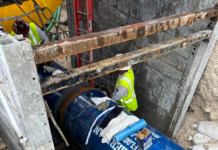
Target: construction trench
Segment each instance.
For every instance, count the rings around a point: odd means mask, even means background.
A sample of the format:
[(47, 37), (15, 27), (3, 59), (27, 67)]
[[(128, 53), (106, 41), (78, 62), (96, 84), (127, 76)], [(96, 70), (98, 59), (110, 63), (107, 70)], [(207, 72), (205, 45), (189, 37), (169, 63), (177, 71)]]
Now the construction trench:
[[(198, 142), (197, 146), (190, 145), (178, 145), (174, 139), (178, 133), (187, 110), (189, 111), (192, 98), (217, 40), (218, 34), (217, 20), (218, 14), (218, 7), (214, 6), (212, 1), (203, 7), (200, 3), (196, 11), (166, 15), (145, 21), (133, 20), (138, 17), (130, 17), (124, 8), (129, 9), (133, 6), (126, 6), (124, 1), (117, 2), (118, 6), (112, 7), (115, 2), (101, 1), (94, 1), (94, 14), (93, 33), (57, 41), (32, 47), (29, 39), (14, 37), (2, 32), (0, 38), (1, 47), (0, 52), (0, 94), (1, 98), (0, 109), (0, 134), (9, 149), (55, 149), (57, 137), (62, 139), (50, 120), (53, 116), (68, 141), (62, 141), (68, 149), (147, 149), (146, 145), (150, 149), (185, 149), (189, 148), (194, 150), (202, 148)], [(96, 88), (101, 85), (111, 94), (118, 75), (116, 71), (131, 65), (135, 74), (135, 87), (138, 104), (138, 109), (134, 112), (123, 110), (128, 116), (136, 116), (140, 120), (121, 131), (114, 136), (108, 143), (102, 143), (101, 133), (103, 129), (101, 124), (112, 109), (120, 109), (118, 105), (112, 101), (105, 111), (98, 111), (90, 99), (94, 97), (106, 97), (103, 93)], [(145, 127), (152, 132), (152, 143), (145, 141), (145, 146), (140, 147), (140, 141), (135, 135)], [(60, 69), (63, 73), (52, 75), (39, 67), (48, 62), (53, 62), (53, 67)], [(69, 30), (76, 24), (72, 22), (72, 2), (68, 0), (67, 4)], [(71, 68), (64, 68), (55, 60), (64, 58), (71, 56)], [(118, 16), (122, 16), (135, 21), (125, 25)], [(119, 27), (110, 22), (112, 18), (119, 21)], [(206, 148), (217, 149), (216, 145), (208, 144)], [(87, 28), (86, 21), (82, 20), (81, 28)], [(218, 137), (209, 135), (210, 138), (215, 139), (212, 143), (217, 143)], [(93, 62), (85, 61), (93, 53)], [(134, 5), (148, 5), (149, 2), (140, 2)], [(112, 12), (116, 14), (117, 19), (110, 16)], [(83, 31), (75, 28), (76, 34)], [(79, 10), (82, 15), (87, 10)], [(115, 57), (118, 53), (123, 53), (123, 55)], [(47, 103), (51, 110), (51, 114), (47, 107)], [(0, 18), (3, 23), (6, 19)], [(180, 31), (190, 30), (184, 33)], [(197, 29), (198, 24), (202, 25)], [(69, 32), (69, 36), (74, 36)], [(76, 57), (80, 58), (77, 62)], [(73, 66), (77, 66), (82, 65), (78, 68)], [(90, 86), (94, 83), (94, 87)]]

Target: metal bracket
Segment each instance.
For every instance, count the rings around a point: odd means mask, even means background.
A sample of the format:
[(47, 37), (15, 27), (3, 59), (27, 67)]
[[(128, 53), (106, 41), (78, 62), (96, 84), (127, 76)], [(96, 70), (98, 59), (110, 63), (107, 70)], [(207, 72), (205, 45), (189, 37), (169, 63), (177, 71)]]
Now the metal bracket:
[[(24, 49), (23, 51), (23, 55), (24, 59), (29, 60), (34, 58), (35, 56), (35, 51), (34, 50)], [(30, 54), (30, 52), (31, 52), (31, 53)]]
[[(35, 100), (35, 101), (40, 99), (42, 96), (39, 91), (35, 90), (34, 91), (30, 93), (30, 95), (31, 99)], [(38, 96), (38, 97), (34, 99), (33, 96), (33, 94)]]

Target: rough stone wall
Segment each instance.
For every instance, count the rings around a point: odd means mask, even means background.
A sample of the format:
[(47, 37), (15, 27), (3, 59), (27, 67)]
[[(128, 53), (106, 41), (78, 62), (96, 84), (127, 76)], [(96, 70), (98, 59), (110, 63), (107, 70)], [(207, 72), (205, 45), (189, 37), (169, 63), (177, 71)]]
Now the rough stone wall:
[[(138, 64), (133, 67), (135, 75), (135, 88), (139, 106), (138, 110), (135, 113), (138, 117), (143, 118), (151, 125), (160, 131), (166, 133), (171, 120), (173, 116), (182, 90), (191, 66), (197, 50), (197, 44), (195, 45), (191, 45), (184, 49)], [(173, 0), (153, 0), (152, 2), (148, 0), (94, 0), (94, 32), (100, 31), (127, 25), (137, 23), (147, 19), (154, 14), (164, 9), (174, 2)], [(186, 26), (160, 33), (118, 44), (99, 49), (94, 51), (94, 62), (113, 57), (119, 53), (125, 53), (155, 44), (181, 36), (187, 35), (206, 28), (208, 20), (205, 20), (194, 23), (192, 27)], [(211, 7), (213, 6), (215, 0), (181, 0), (180, 2), (155, 18), (177, 14), (185, 12), (198, 10)], [(116, 82), (118, 74), (116, 73), (111, 73), (111, 74), (95, 79), (95, 83), (105, 85), (109, 92), (113, 92), (113, 87)], [(87, 58), (87, 52), (82, 55)], [(84, 20), (84, 25), (86, 24)]]

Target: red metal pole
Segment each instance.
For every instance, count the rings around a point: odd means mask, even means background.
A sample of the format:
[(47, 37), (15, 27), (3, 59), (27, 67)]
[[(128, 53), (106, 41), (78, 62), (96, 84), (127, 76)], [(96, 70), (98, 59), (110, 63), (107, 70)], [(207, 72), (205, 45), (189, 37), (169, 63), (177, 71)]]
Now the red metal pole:
[[(82, 18), (82, 15), (78, 13), (75, 12), (77, 11), (81, 11), (82, 9), (81, 4), (81, 0), (73, 0), (74, 4), (74, 12), (75, 26), (76, 36), (80, 36), (80, 30), (77, 29), (80, 28), (79, 20), (83, 19)], [(78, 53), (77, 56), (78, 67), (82, 67), (82, 60), (80, 58), (82, 57), (81, 53)]]
[[(93, 11), (93, 0), (86, 0), (87, 10), (87, 21), (88, 33), (91, 33), (93, 30), (93, 26), (92, 24), (94, 20)], [(93, 50), (90, 50), (89, 53), (89, 64), (92, 64), (93, 62)], [(90, 82), (91, 86), (95, 87), (94, 86), (94, 79), (91, 79)]]

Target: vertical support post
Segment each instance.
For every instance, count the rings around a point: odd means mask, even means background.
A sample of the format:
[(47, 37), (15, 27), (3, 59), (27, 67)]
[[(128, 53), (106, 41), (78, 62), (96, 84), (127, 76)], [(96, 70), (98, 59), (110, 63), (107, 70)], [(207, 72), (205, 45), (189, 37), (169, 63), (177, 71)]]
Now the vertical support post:
[[(73, 0), (74, 4), (74, 12), (75, 26), (76, 36), (80, 36), (80, 30), (77, 29), (80, 28), (79, 20), (83, 19), (82, 18), (82, 15), (78, 13), (75, 12), (79, 10), (80, 12), (82, 9), (81, 4), (81, 0)], [(78, 53), (77, 56), (78, 67), (81, 67), (82, 66), (82, 62), (81, 57), (82, 57), (81, 53)]]
[[(18, 150), (22, 149), (25, 150), (30, 149), (34, 150), (38, 149), (43, 150), (54, 150), (54, 146), (51, 133), (46, 111), (42, 94), (35, 62), (34, 57), (35, 51), (32, 49), (31, 42), (27, 39), (20, 42), (10, 35), (6, 35), (0, 39), (0, 80), (2, 81), (0, 84), (0, 89), (4, 95), (3, 97), (1, 93), (0, 102), (0, 126), (6, 126), (6, 133), (2, 135), (6, 141), (13, 141), (12, 144), (9, 144), (10, 149), (14, 149)], [(13, 119), (11, 120), (9, 119), (9, 115)], [(1, 103), (4, 102), (4, 105)]]
[[(87, 14), (87, 21), (88, 33), (92, 33), (93, 29), (93, 23), (92, 25), (94, 17), (93, 14), (93, 0), (86, 0)], [(93, 62), (93, 50), (90, 50), (89, 53), (89, 64), (92, 64)], [(90, 80), (91, 86), (95, 87), (94, 86), (94, 79), (92, 79)]]

